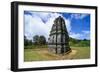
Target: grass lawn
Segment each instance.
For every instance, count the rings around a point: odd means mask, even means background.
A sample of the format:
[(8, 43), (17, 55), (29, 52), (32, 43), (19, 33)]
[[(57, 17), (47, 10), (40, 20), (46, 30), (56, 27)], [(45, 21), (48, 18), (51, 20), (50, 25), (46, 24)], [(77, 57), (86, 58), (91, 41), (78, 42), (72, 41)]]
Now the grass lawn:
[(71, 47), (72, 49), (77, 51), (77, 52), (73, 58), (74, 59), (86, 59), (90, 58), (90, 47)]
[(54, 54), (49, 52), (48, 49), (49, 48), (45, 48), (33, 49), (25, 49), (24, 52), (24, 61), (43, 61), (52, 60), (56, 60), (69, 59), (85, 59), (90, 58), (90, 48), (88, 47), (71, 47), (72, 51), (73, 52), (68, 53), (70, 54), (60, 55)]

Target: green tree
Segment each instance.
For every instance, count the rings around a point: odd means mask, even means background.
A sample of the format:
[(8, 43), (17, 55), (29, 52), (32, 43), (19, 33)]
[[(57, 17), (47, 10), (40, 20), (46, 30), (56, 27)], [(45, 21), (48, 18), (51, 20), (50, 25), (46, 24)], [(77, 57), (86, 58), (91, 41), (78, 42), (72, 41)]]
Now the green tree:
[(28, 40), (26, 36), (24, 36), (24, 45), (27, 46), (28, 44)]
[(25, 46), (32, 45), (32, 40), (28, 40), (26, 36), (24, 36), (24, 44)]
[(38, 45), (39, 43), (39, 37), (40, 36), (37, 35), (33, 36), (33, 41), (35, 45)]
[(46, 38), (44, 36), (40, 36), (39, 39), (39, 44), (41, 45), (45, 45), (46, 43)]
[(32, 40), (28, 40), (28, 45), (32, 45)]

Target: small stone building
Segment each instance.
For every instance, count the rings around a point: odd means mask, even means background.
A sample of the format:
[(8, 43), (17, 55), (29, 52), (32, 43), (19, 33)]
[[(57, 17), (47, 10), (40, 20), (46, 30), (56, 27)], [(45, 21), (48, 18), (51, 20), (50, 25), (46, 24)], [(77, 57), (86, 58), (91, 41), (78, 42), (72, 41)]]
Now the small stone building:
[(48, 43), (49, 51), (54, 53), (57, 54), (63, 54), (71, 51), (70, 47), (69, 46), (69, 37), (65, 23), (64, 19), (60, 16), (54, 20), (54, 23), (51, 29), (50, 34), (48, 39)]

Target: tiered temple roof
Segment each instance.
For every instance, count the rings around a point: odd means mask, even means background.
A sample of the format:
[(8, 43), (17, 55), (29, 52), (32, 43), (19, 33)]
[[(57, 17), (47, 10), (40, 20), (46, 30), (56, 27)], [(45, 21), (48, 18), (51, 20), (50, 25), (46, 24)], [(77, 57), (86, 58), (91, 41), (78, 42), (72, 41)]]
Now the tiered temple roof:
[(54, 20), (54, 23), (51, 29), (50, 34), (48, 40), (48, 46), (50, 51), (57, 54), (63, 54), (71, 50), (69, 46), (69, 37), (65, 23), (64, 19), (62, 19), (64, 18), (60, 16)]

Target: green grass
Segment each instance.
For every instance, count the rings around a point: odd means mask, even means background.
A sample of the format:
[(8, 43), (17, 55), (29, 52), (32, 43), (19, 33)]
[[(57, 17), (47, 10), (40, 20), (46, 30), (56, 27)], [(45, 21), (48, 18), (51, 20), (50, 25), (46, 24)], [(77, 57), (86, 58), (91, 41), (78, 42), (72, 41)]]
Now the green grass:
[(24, 55), (25, 61), (31, 61), (42, 60), (44, 58), (42, 56), (37, 53), (39, 52), (34, 51), (31, 49), (25, 49)]
[(74, 59), (85, 59), (90, 58), (90, 47), (71, 47), (73, 50), (77, 50), (77, 54), (72, 58)]
[(53, 56), (55, 55), (48, 52), (47, 53), (47, 49), (40, 48), (42, 49), (42, 51), (39, 49), (25, 49), (24, 54), (24, 61), (40, 61), (47, 60), (51, 60), (56, 58), (56, 56)]
[(42, 48), (47, 48), (49, 46), (45, 45), (37, 45), (39, 46), (35, 45), (27, 45), (29, 46), (24, 46), (24, 49), (37, 49), (41, 47)]
[(65, 54), (64, 56), (58, 55), (48, 52), (48, 48), (44, 48), (32, 49), (33, 48), (29, 49), (25, 49), (24, 52), (24, 61), (38, 61), (51, 60), (56, 60), (69, 59), (85, 59), (90, 58), (90, 48), (88, 47), (71, 47), (72, 51), (76, 51), (75, 52), (74, 56), (73, 54), (69, 55), (71, 54)]

